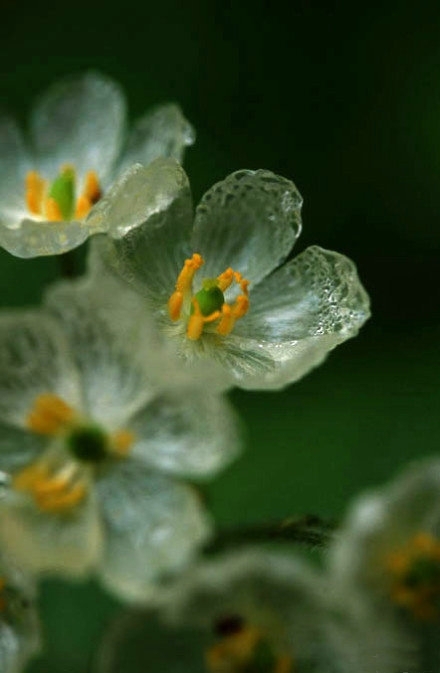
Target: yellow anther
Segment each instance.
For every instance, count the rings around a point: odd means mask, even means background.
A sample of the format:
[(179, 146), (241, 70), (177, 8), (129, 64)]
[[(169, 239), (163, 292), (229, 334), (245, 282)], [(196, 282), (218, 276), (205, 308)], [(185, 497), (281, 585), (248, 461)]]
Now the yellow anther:
[(26, 204), (29, 211), (35, 215), (40, 215), (42, 211), (44, 194), (46, 187), (46, 183), (39, 175), (37, 171), (29, 171), (26, 176), (25, 184), (26, 188), (25, 192)]
[(113, 434), (111, 441), (111, 449), (115, 455), (122, 458), (127, 456), (135, 440), (135, 434), (127, 430), (120, 430)]
[(77, 219), (83, 219), (88, 214), (90, 210), (92, 205), (89, 199), (85, 195), (80, 195), (77, 200), (74, 217)]
[(197, 271), (204, 263), (202, 256), (197, 253), (194, 253), (191, 258), (185, 260), (184, 265), (177, 279), (175, 287), (175, 291), (170, 297), (168, 301), (168, 308), (169, 314), (172, 320), (175, 321), (179, 319), (182, 309), (183, 303), (186, 297), (192, 293), (192, 283), (194, 276)]
[(30, 493), (40, 510), (55, 513), (61, 513), (71, 509), (83, 499), (87, 492), (86, 485), (77, 479), (77, 468), (73, 463), (57, 472), (53, 473), (50, 465), (41, 461), (33, 464), (20, 471), (13, 479), (13, 485), (17, 490)]
[(27, 428), (38, 434), (55, 435), (64, 430), (73, 420), (75, 416), (75, 412), (62, 399), (55, 395), (50, 393), (38, 395), (35, 401), (33, 407), (27, 417), (26, 422)]
[(82, 194), (88, 201), (92, 205), (100, 199), (101, 195), (101, 190), (98, 177), (95, 171), (89, 171), (86, 175), (85, 180), (85, 184), (84, 189)]
[(168, 311), (171, 319), (174, 321), (179, 320), (183, 304), (184, 297), (182, 291), (175, 291), (170, 297), (168, 301)]
[(60, 207), (55, 199), (51, 197), (45, 199), (44, 205), (45, 207), (45, 215), (48, 221), (63, 221), (63, 218)]
[(204, 316), (201, 311), (198, 301), (194, 298), (192, 301), (193, 311), (188, 321), (187, 328), (187, 337), (192, 340), (196, 340), (199, 339), (202, 333), (204, 325), (216, 321), (221, 315), (220, 311), (215, 311), (208, 316)]
[(229, 267), (228, 269), (217, 277), (218, 286), (223, 292), (230, 287), (234, 279), (234, 273), (233, 269)]

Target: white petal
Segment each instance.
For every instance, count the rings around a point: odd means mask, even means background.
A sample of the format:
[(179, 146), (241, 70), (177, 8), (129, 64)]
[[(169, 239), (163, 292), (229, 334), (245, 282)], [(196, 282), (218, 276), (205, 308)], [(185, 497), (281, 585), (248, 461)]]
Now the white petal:
[(198, 496), (192, 489), (143, 468), (141, 464), (127, 460), (103, 477), (97, 486), (105, 529), (106, 544), (101, 571), (102, 580), (114, 592), (127, 599), (139, 601), (150, 595), (154, 582), (170, 571), (177, 571), (190, 561), (200, 544), (206, 539), (209, 529), (208, 521), (202, 511)]
[(170, 103), (156, 107), (137, 120), (130, 134), (127, 146), (122, 158), (122, 162), (118, 169), (123, 169), (135, 163), (146, 165), (158, 157), (170, 157), (182, 162), (185, 147), (193, 144), (195, 137), (195, 132), (183, 115), (178, 105)]
[(95, 254), (100, 256), (123, 277), (136, 286), (145, 295), (155, 297), (159, 303), (165, 303), (174, 289), (176, 280), (188, 251), (188, 245), (192, 222), (191, 199), (188, 180), (183, 170), (174, 159), (157, 159), (147, 169), (138, 165), (129, 170), (94, 208), (87, 221), (92, 226), (102, 230), (106, 227), (114, 240), (102, 237), (93, 241)]
[(128, 422), (127, 427), (134, 432), (136, 439), (132, 452), (132, 456), (151, 466), (172, 474), (199, 477), (213, 474), (230, 462), (237, 455), (239, 448), (239, 438), (236, 418), (226, 401), (201, 389), (177, 388), (174, 393), (166, 392), (158, 396)]
[(102, 534), (94, 497), (92, 493), (71, 512), (58, 514), (40, 511), (31, 499), (19, 493), (11, 492), (0, 502), (0, 538), (7, 547), (8, 551), (17, 561), (23, 570), (33, 573), (43, 573), (47, 572), (70, 576), (79, 576), (90, 572), (100, 555), (102, 547)]
[[(41, 436), (18, 427), (0, 421), (0, 471), (11, 472), (25, 466), (32, 462), (39, 456), (41, 456), (47, 445), (47, 437)], [(1, 472), (0, 473), (0, 483), (1, 481)]]
[(301, 230), (300, 212), (302, 199), (294, 184), (288, 180), (265, 170), (252, 171), (243, 170), (232, 174), (223, 181), (216, 184), (205, 194), (197, 208), (192, 243), (194, 252), (200, 253), (206, 259), (203, 274), (207, 277), (214, 277), (229, 267), (242, 273), (254, 285), (273, 270), (286, 258)]
[(27, 154), (24, 145), (22, 135), (16, 123), (8, 117), (0, 116), (0, 219), (8, 219), (8, 212), (15, 209), (23, 211), (25, 200), (25, 176), (29, 166)]
[(0, 318), (0, 418), (4, 421), (24, 428), (27, 416), (32, 407), (37, 396), (44, 393), (51, 393), (59, 396), (74, 407), (81, 405), (78, 375), (70, 357), (68, 344), (59, 329), (59, 325), (42, 311), (3, 312)]
[(118, 85), (111, 79), (95, 72), (89, 72), (82, 75), (69, 78), (57, 83), (44, 93), (35, 106), (31, 120), (31, 134), (35, 149), (37, 166), (50, 176), (56, 174), (62, 164), (72, 163), (81, 175), (92, 169), (97, 173), (101, 181), (105, 180), (120, 152), (125, 130), (126, 107), (124, 97)]
[(38, 256), (58, 255), (78, 247), (94, 232), (81, 221), (62, 221), (58, 222), (33, 220), (25, 218), (17, 222), (15, 228), (9, 228), (0, 222), (0, 245), (13, 255), (23, 258), (30, 258)]
[(276, 271), (262, 282), (251, 292), (249, 313), (242, 319), (237, 322), (233, 333), (254, 339), (277, 343), (330, 334), (339, 335), (340, 341), (355, 335), (361, 326), (369, 316), (369, 299), (359, 280), (354, 264), (348, 258), (338, 253), (312, 246)]

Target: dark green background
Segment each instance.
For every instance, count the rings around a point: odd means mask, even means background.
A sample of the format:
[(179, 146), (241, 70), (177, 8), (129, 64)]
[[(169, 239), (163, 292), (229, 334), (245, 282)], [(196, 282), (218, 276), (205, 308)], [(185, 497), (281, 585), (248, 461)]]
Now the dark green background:
[[(209, 487), (212, 510), (222, 525), (311, 511), (326, 516), (339, 516), (354, 493), (384, 480), (408, 460), (437, 452), (439, 437), (439, 287), (437, 270), (440, 236), (440, 8), (421, 3), (393, 3), (363, 8), (352, 2), (291, 2), (289, 9), (277, 2), (164, 1), (139, 4), (63, 3), (49, 13), (45, 5), (3, 2), (0, 29), (1, 102), (24, 121), (34, 96), (59, 76), (93, 66), (113, 76), (125, 86), (133, 117), (160, 101), (177, 100), (198, 131), (198, 142), (187, 154), (186, 164), (196, 199), (212, 184), (237, 168), (267, 168), (293, 179), (304, 196), (304, 229), (297, 251), (313, 243), (345, 253), (356, 261), (363, 281), (372, 298), (373, 316), (358, 338), (340, 347), (320, 369), (282, 393), (232, 393), (232, 398), (249, 429), (246, 455)], [(43, 617), (48, 640), (47, 655), (32, 666), (34, 673), (86, 673), (92, 648), (117, 604), (93, 587), (48, 582), (42, 593)], [(1, 301), (6, 306), (37, 302), (44, 286), (58, 275), (56, 259), (21, 261), (0, 254)]]

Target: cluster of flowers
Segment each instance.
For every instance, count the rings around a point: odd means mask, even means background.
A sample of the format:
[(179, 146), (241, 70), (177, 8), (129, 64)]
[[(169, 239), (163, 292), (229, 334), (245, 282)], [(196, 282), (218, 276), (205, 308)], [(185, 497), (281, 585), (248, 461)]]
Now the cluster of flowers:
[[(176, 105), (164, 105), (143, 116), (127, 134), (125, 98), (116, 83), (100, 74), (88, 73), (52, 87), (38, 102), (31, 117), (29, 147), (12, 119), (0, 117), (0, 246), (22, 258), (65, 253), (91, 237), (86, 274), (79, 279), (62, 281), (47, 289), (41, 307), (0, 313), (0, 548), (0, 671), (17, 673), (39, 646), (33, 602), (35, 580), (47, 572), (79, 577), (95, 573), (110, 591), (125, 600), (160, 605), (163, 625), (141, 612), (117, 625), (101, 658), (101, 673), (116, 673), (129, 651), (145, 650), (132, 663), (132, 673), (148, 668), (150, 659), (168, 671), (188, 669), (213, 673), (292, 673), (297, 671), (398, 672), (439, 669), (438, 610), (440, 595), (440, 542), (438, 538), (440, 465), (436, 462), (416, 468), (385, 492), (360, 502), (332, 546), (327, 572), (316, 573), (294, 559), (252, 549), (190, 567), (214, 528), (195, 483), (214, 476), (237, 456), (241, 445), (239, 424), (224, 394), (234, 385), (247, 389), (278, 389), (302, 377), (340, 343), (356, 334), (369, 315), (369, 302), (352, 262), (341, 254), (313, 246), (291, 260), (289, 254), (301, 230), (301, 197), (293, 182), (265, 170), (239, 170), (208, 190), (193, 214), (189, 181), (180, 163), (195, 134)], [(164, 586), (163, 579), (178, 574), (177, 582)], [(180, 652), (163, 644), (171, 638)]]

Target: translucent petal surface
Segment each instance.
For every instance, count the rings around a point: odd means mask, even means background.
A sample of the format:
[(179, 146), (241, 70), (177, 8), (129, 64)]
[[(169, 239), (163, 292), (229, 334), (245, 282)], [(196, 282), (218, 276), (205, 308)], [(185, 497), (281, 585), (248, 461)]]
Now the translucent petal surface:
[(74, 406), (81, 406), (80, 389), (76, 370), (70, 358), (68, 345), (60, 331), (56, 322), (42, 311), (4, 312), (0, 318), (0, 420), (23, 427), (26, 418), (37, 396), (43, 393), (55, 394)]
[(117, 84), (109, 78), (94, 72), (89, 72), (82, 75), (66, 79), (50, 88), (37, 102), (31, 120), (31, 134), (36, 154), (37, 166), (43, 168), (51, 175), (56, 173), (62, 164), (73, 163), (80, 174), (90, 170), (95, 170), (101, 180), (105, 180), (119, 154), (125, 131), (125, 119), (126, 113), (124, 97)]
[(123, 277), (138, 288), (142, 293), (163, 303), (173, 291), (177, 277), (185, 257), (188, 253), (188, 244), (192, 222), (192, 207), (188, 180), (182, 168), (173, 160), (157, 159), (147, 169), (136, 165), (95, 208), (90, 219), (91, 226), (101, 226), (98, 220), (105, 221), (114, 240), (107, 240), (102, 237), (94, 242), (94, 252), (103, 259)]
[(13, 217), (14, 210), (23, 210), (24, 206), (24, 181), (28, 165), (28, 158), (25, 150), (21, 133), (16, 123), (8, 117), (4, 116), (0, 116), (0, 219), (7, 222), (9, 217)]
[(185, 148), (193, 143), (195, 139), (195, 132), (183, 115), (178, 105), (172, 104), (165, 104), (155, 108), (136, 121), (131, 131), (126, 149), (122, 157), (122, 161), (119, 169), (123, 169), (135, 163), (146, 165), (158, 157), (169, 157), (174, 158), (180, 162), (182, 161)]
[(129, 429), (134, 432), (137, 439), (132, 455), (146, 464), (177, 475), (198, 477), (213, 474), (228, 463), (237, 455), (240, 445), (236, 419), (229, 405), (220, 397), (211, 395), (200, 388), (176, 388), (175, 393), (165, 392), (154, 399), (128, 423)]
[(0, 245), (13, 255), (24, 258), (60, 254), (76, 248), (86, 240), (92, 232), (84, 223), (79, 221), (59, 222), (40, 221), (25, 218), (20, 220), (15, 228), (9, 228), (0, 224)]
[(54, 514), (38, 510), (31, 499), (11, 491), (0, 503), (0, 538), (7, 547), (8, 551), (17, 561), (24, 570), (34, 573), (48, 572), (66, 575), (80, 575), (90, 571), (100, 554), (102, 541), (100, 525), (93, 496), (89, 496), (66, 517), (65, 513)]
[(251, 293), (251, 307), (249, 313), (242, 320), (238, 321), (234, 330), (235, 334), (276, 343), (338, 333), (341, 341), (354, 335), (369, 316), (369, 299), (358, 278), (355, 266), (348, 258), (335, 252), (325, 250), (316, 246), (312, 246), (276, 271), (257, 286)]
[(47, 445), (47, 438), (10, 424), (6, 423), (0, 421), (0, 471), (4, 471), (9, 472), (25, 466), (42, 454)]
[[(131, 295), (124, 295), (124, 303), (115, 303), (112, 288), (103, 283), (93, 289), (87, 280), (77, 282), (64, 282), (53, 287), (46, 297), (46, 304), (62, 324), (69, 347), (70, 356), (75, 363), (80, 376), (84, 412), (96, 421), (102, 423), (107, 430), (124, 427), (129, 417), (150, 400), (156, 388), (154, 381), (159, 367), (158, 354), (150, 353), (149, 362), (144, 362), (141, 368), (138, 353), (139, 344), (137, 331), (142, 318), (135, 313), (137, 304), (133, 305), (129, 302)], [(147, 336), (145, 329), (143, 335)]]
[(153, 582), (168, 571), (176, 571), (190, 561), (197, 548), (206, 538), (209, 527), (200, 505), (198, 496), (192, 489), (143, 468), (138, 462), (126, 460), (100, 480), (97, 486), (106, 534), (106, 545), (100, 575), (108, 588), (125, 598), (138, 601), (150, 594)]
[(241, 272), (251, 283), (251, 287), (278, 266), (288, 254), (301, 230), (300, 212), (302, 201), (300, 194), (292, 182), (265, 170), (251, 171), (243, 170), (232, 174), (223, 181), (216, 184), (205, 194), (197, 208), (192, 243), (193, 251), (201, 254), (206, 262), (202, 273), (208, 277), (214, 277), (229, 267)]

